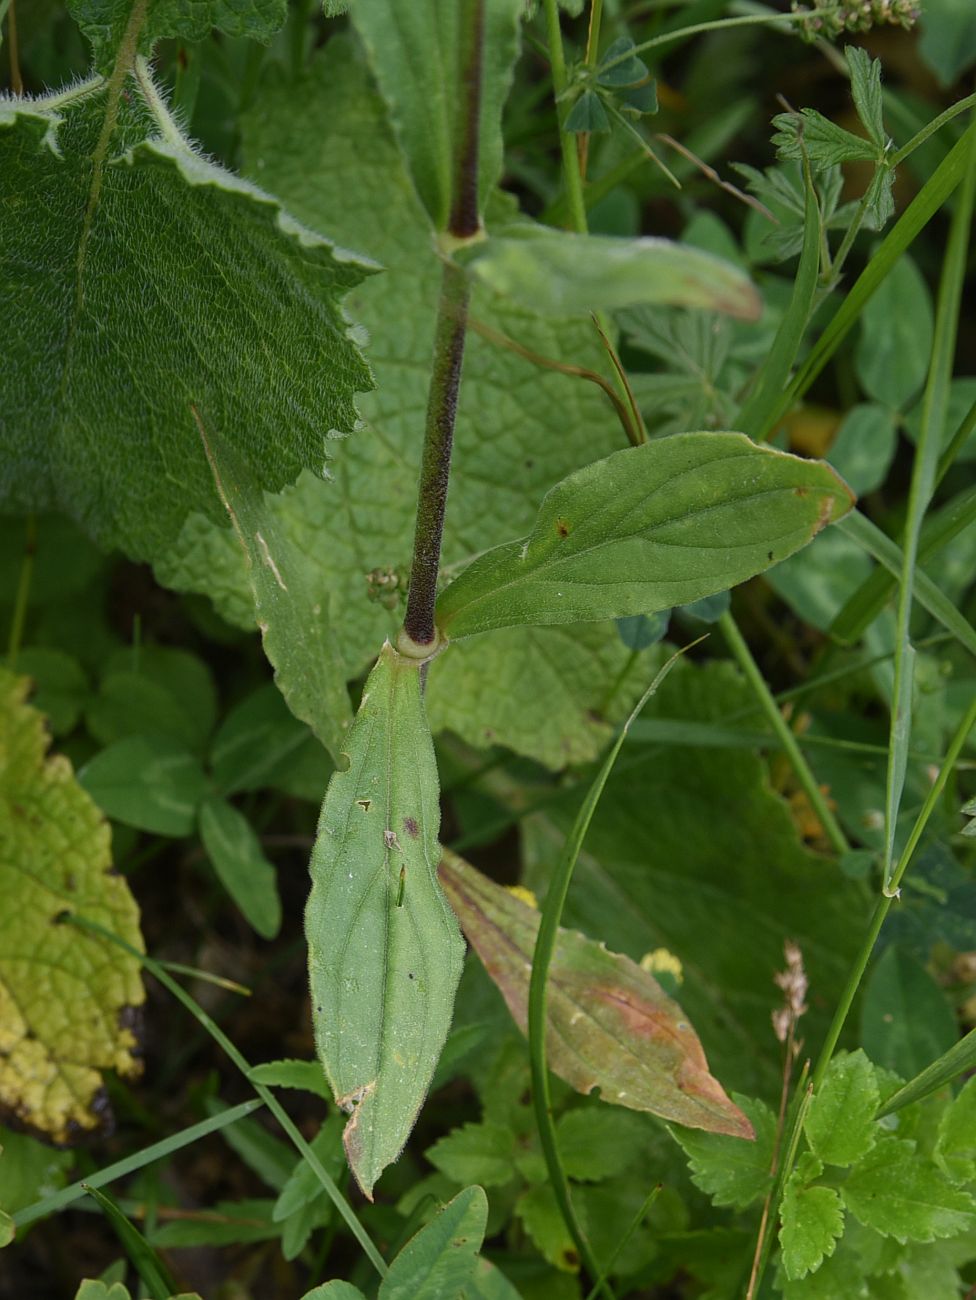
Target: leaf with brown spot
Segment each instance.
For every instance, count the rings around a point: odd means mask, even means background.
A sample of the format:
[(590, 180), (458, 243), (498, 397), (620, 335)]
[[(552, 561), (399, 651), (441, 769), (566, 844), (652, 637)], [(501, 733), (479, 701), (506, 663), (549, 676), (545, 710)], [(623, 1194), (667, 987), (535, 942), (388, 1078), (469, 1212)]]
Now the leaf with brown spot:
[(48, 757), (44, 716), (24, 702), (30, 682), (0, 668), (0, 1111), (46, 1139), (65, 1145), (92, 1130), (109, 1127), (111, 1118), (101, 1074), (109, 1068), (129, 1077), (139, 1072), (132, 1009), (145, 1000), (138, 961), (123, 950), (73, 926), (56, 924), (61, 915), (76, 912), (107, 927), (141, 950), (137, 908), (124, 878), (112, 872), (109, 826), (63, 756)]
[[(584, 1095), (600, 1087), (602, 1100), (651, 1113), (690, 1127), (752, 1140), (753, 1126), (709, 1071), (702, 1045), (678, 1003), (666, 995), (653, 977), (625, 955), (613, 953), (577, 932), (560, 929), (549, 973), (547, 1046), (550, 1069)], [(526, 1032), (529, 979), (540, 914), (505, 889), (493, 883), (456, 855), (444, 851), (439, 875), (466, 935), (504, 997), (521, 1031)]]

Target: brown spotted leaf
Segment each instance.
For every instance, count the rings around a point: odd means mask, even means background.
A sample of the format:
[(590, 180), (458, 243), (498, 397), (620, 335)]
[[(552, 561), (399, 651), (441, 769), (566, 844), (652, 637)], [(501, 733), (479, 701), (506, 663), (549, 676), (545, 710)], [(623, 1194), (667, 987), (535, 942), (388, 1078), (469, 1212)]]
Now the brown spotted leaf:
[[(687, 1126), (746, 1139), (754, 1137), (752, 1126), (709, 1071), (702, 1045), (679, 1005), (664, 992), (653, 976), (624, 955), (613, 953), (577, 932), (560, 929), (549, 972), (547, 1046), (550, 1069), (584, 1095), (599, 1087), (604, 1101), (651, 1113)], [(508, 890), (493, 883), (457, 856), (445, 851), (440, 866), (441, 881), (467, 937), (503, 995), (516, 1022), (526, 1033), (529, 978), (539, 919), (538, 913)]]
[(111, 873), (110, 830), (101, 812), (75, 779), (70, 763), (62, 756), (48, 757), (44, 716), (24, 702), (29, 681), (0, 668), (0, 1111), (54, 1142), (63, 1143), (103, 1125), (108, 1115), (101, 1072), (110, 1068), (128, 1076), (139, 1072), (130, 1010), (144, 1001), (139, 962), (120, 948), (75, 927), (56, 923), (61, 914), (76, 912), (114, 931), (135, 947), (142, 948), (137, 908), (124, 877)]

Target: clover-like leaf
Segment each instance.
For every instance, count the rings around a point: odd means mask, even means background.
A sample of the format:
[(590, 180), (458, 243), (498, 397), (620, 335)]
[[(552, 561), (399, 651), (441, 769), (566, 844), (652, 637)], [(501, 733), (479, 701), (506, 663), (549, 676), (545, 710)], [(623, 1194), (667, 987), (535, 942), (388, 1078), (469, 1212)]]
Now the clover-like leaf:
[(124, 878), (111, 872), (110, 829), (92, 800), (77, 783), (68, 760), (61, 756), (47, 757), (44, 717), (24, 701), (29, 682), (0, 668), (0, 1108), (23, 1125), (56, 1142), (67, 1143), (104, 1125), (109, 1115), (102, 1076), (109, 1068), (129, 1077), (140, 1072), (131, 1012), (145, 1000), (138, 961), (117, 947), (75, 927), (56, 923), (66, 913), (78, 913), (111, 929), (135, 947), (141, 947), (137, 908)]

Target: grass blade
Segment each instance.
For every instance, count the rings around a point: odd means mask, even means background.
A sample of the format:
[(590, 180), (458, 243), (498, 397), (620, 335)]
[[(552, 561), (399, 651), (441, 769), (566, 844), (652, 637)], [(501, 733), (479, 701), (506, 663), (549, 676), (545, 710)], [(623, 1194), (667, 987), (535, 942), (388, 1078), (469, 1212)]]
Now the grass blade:
[(176, 1283), (163, 1262), (140, 1232), (130, 1221), (110, 1195), (87, 1184), (84, 1190), (97, 1202), (111, 1225), (128, 1257), (154, 1300), (170, 1300), (177, 1292)]
[(964, 1072), (976, 1066), (976, 1028), (964, 1036), (961, 1040), (892, 1095), (878, 1113), (876, 1118), (881, 1118), (917, 1101), (924, 1099), (950, 1082)]

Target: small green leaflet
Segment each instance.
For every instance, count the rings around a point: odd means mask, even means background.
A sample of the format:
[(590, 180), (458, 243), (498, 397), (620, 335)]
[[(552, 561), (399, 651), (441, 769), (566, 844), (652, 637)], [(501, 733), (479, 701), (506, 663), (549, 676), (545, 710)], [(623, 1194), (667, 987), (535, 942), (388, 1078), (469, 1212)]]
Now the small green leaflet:
[(438, 602), (438, 623), (448, 636), (458, 638), (506, 626), (583, 622), (647, 613), (689, 603), (740, 583), (802, 547), (826, 525), (849, 511), (853, 498), (843, 482), (824, 462), (808, 461), (753, 443), (742, 434), (724, 433), (684, 433), (620, 451), (569, 476), (547, 493), (529, 537), (494, 548), (477, 559), (444, 590)]
[(346, 1154), (355, 1177), (368, 1197), (381, 1171), (400, 1154), (426, 1093), (448, 1030), (464, 950), (458, 925), (437, 881), (439, 809), (436, 762), (422, 702), (419, 664), (402, 658), (387, 643), (367, 681), (360, 707), (347, 738), (348, 769), (334, 773), (326, 793), (311, 862), (312, 888), (305, 916), (316, 1047), (338, 1104), (351, 1114), (344, 1135)]
[(804, 1130), (813, 1152), (825, 1163), (840, 1166), (852, 1165), (869, 1152), (880, 1132), (874, 1119), (881, 1100), (873, 1066), (863, 1051), (859, 1050), (850, 1054), (839, 1055), (832, 1060), (820, 1087), (812, 1099), (804, 1119)]
[(330, 438), (353, 430), (357, 419), (353, 395), (370, 388), (370, 378), (339, 301), (375, 267), (287, 218), (275, 200), (195, 153), (173, 123), (144, 63), (139, 62), (118, 98), (98, 76), (57, 96), (0, 105), (0, 253), (6, 309), (0, 319), (0, 406), (7, 419), (0, 440), (0, 503), (11, 511), (64, 510), (81, 523), (104, 548), (120, 547), (135, 559), (155, 559), (174, 539), (193, 510), (224, 523), (192, 411), (194, 407), (208, 430), (231, 441), (263, 489), (279, 490), (305, 467), (322, 474)]
[(750, 1121), (755, 1134), (755, 1142), (748, 1143), (725, 1135), (676, 1127), (671, 1130), (688, 1157), (692, 1181), (711, 1197), (716, 1206), (728, 1206), (743, 1209), (764, 1197), (772, 1183), (771, 1171), (776, 1131), (776, 1117), (765, 1103), (733, 1093), (733, 1100)]
[(791, 1280), (798, 1280), (819, 1267), (825, 1258), (831, 1256), (844, 1229), (844, 1211), (838, 1192), (831, 1187), (807, 1185), (822, 1172), (822, 1164), (805, 1152), (787, 1182), (781, 1207), (781, 1224), (779, 1236), (785, 1274)]
[(939, 1238), (953, 1237), (970, 1229), (973, 1225), (976, 1203), (971, 1195), (955, 1188), (933, 1164), (917, 1153), (914, 1142), (889, 1136), (880, 1139), (862, 1162), (851, 1172), (841, 1188), (841, 1194), (847, 1207), (862, 1224), (901, 1242), (912, 1241), (929, 1242)]

